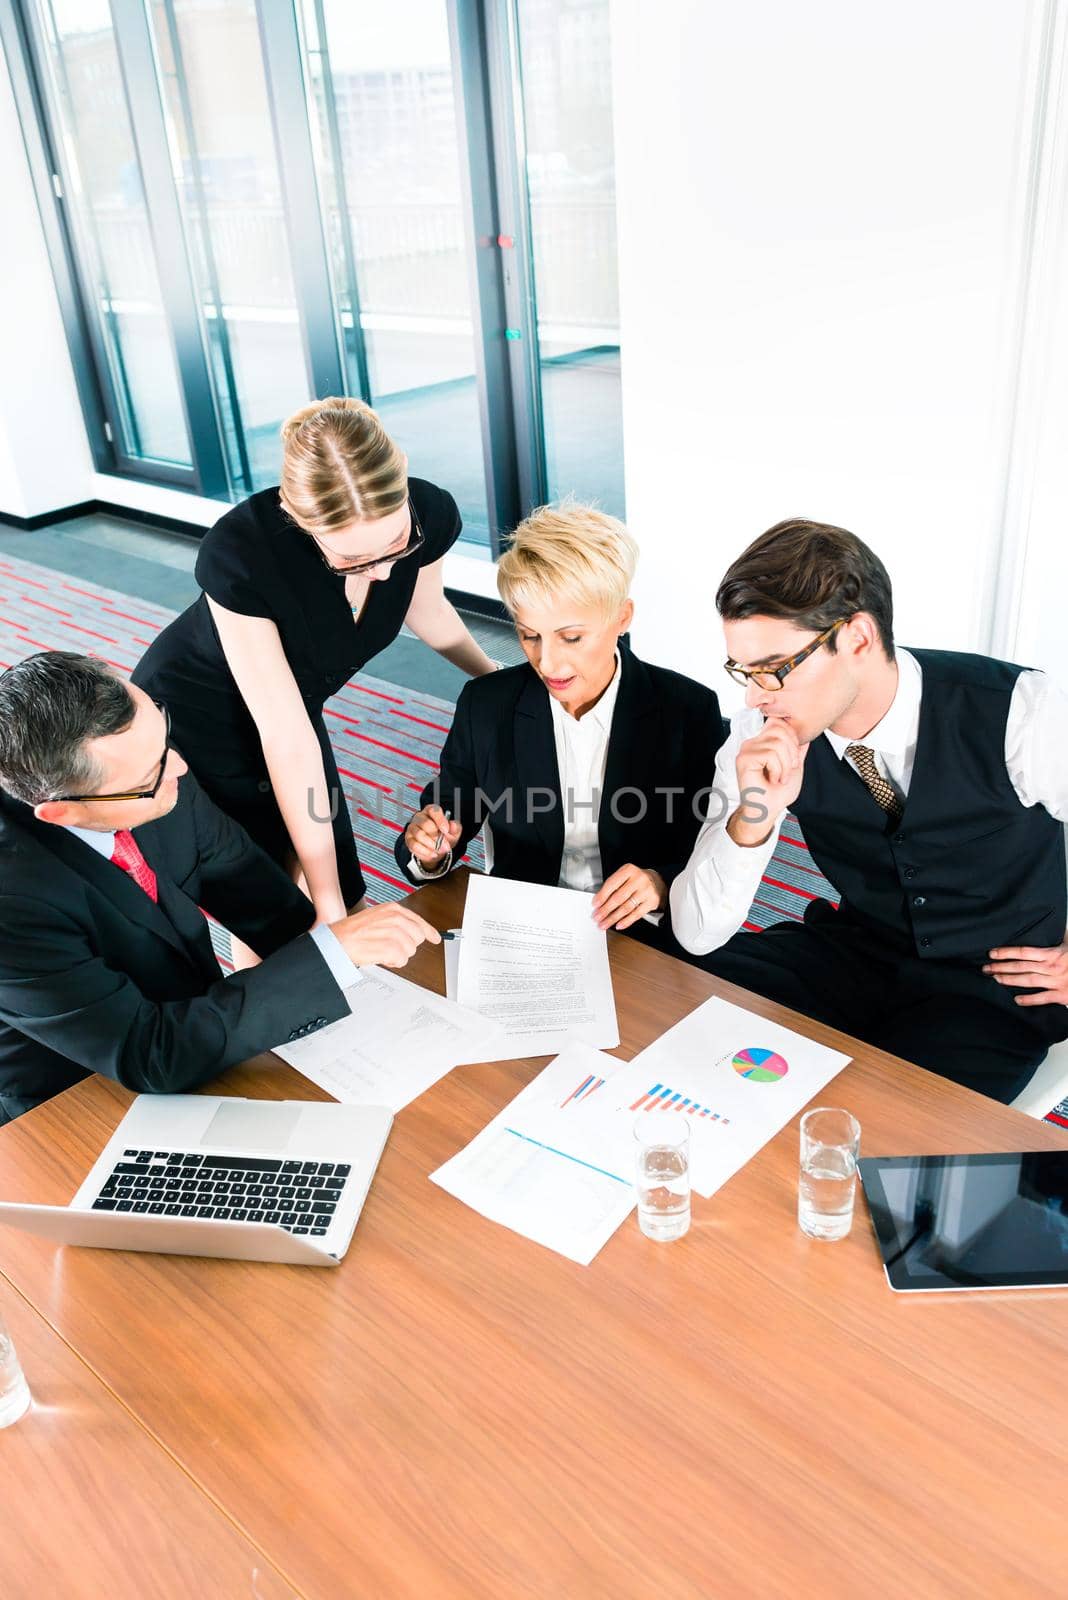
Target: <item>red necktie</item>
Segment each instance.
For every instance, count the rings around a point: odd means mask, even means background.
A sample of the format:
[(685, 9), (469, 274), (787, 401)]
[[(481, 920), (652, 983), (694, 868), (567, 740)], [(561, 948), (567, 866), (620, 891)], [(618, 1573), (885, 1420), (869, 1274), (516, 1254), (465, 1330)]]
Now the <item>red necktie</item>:
[(129, 830), (120, 830), (115, 833), (114, 848), (111, 861), (129, 875), (154, 903), (158, 901), (157, 877), (148, 864)]

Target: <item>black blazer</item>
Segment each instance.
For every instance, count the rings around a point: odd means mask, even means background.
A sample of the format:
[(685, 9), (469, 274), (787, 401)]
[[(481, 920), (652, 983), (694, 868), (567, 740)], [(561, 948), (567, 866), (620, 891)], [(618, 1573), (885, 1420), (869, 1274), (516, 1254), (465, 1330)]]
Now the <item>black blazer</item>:
[[(716, 754), (726, 735), (716, 693), (679, 673), (645, 663), (625, 647), (620, 651), (621, 676), (609, 739), (597, 827), (604, 878), (628, 863), (657, 870), (669, 885), (689, 858), (705, 813), (714, 776)], [(554, 886), (559, 880), (565, 823), (548, 691), (528, 663), (472, 680), (463, 688), (442, 754), (439, 777), (424, 789), (419, 804), (442, 804), (463, 827), (454, 862), (488, 819), (493, 837), (493, 875)], [(418, 882), (409, 869), (410, 854), (401, 832), (395, 846), (397, 863), (411, 882)]]
[[(180, 1092), (212, 1077), (230, 1065), (337, 1019), (348, 1012), (344, 997), (313, 941), (302, 937), (314, 919), (313, 906), (280, 869), (204, 795), (191, 773), (180, 780), (178, 802), (170, 814), (137, 829), (136, 840), (157, 877), (159, 901), (156, 905), (129, 876), (61, 826), (38, 822), (31, 809), (0, 790), (0, 1123), (98, 1071), (137, 1091)], [(201, 905), (266, 958), (261, 966), (224, 979), (217, 965)]]

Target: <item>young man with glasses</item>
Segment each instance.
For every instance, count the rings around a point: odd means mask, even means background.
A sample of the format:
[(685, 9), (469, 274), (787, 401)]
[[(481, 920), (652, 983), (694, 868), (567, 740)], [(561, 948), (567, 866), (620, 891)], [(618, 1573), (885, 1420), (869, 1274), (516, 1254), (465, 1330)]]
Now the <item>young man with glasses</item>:
[[(672, 931), (709, 971), (1004, 1102), (1021, 1092), (1053, 1041), (1068, 1038), (1065, 851), (1062, 823), (1068, 820), (1068, 702), (1046, 675), (976, 655), (894, 647), (891, 582), (880, 560), (853, 533), (823, 524), (791, 519), (764, 533), (729, 569), (716, 595), (729, 653), (727, 672), (746, 688), (746, 709), (736, 715), (717, 764), (717, 787), (727, 803), (705, 824), (690, 861), (671, 888)], [(802, 921), (783, 921), (762, 932), (739, 932), (790, 809), (800, 823), (812, 860), (841, 896), (840, 908), (813, 898)]]
[[(395, 905), (374, 907), (305, 934), (315, 920), (313, 906), (290, 879), (206, 796), (171, 743), (168, 711), (98, 660), (62, 652), (44, 652), (0, 673), (0, 1123), (98, 1071), (137, 1091), (180, 1092), (275, 1044), (306, 1035), (348, 1013), (343, 988), (358, 981), (361, 964), (403, 966), (420, 943), (439, 936), (411, 910)], [(246, 971), (225, 979), (213, 954), (204, 909), (248, 942), (263, 961)]]

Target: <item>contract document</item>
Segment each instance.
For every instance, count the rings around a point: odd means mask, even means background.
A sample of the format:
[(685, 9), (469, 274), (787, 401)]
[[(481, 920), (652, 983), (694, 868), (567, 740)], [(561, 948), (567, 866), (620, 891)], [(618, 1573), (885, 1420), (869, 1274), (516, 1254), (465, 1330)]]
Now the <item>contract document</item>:
[(507, 1054), (507, 1040), (496, 1024), (381, 967), (362, 968), (361, 981), (343, 992), (351, 1014), (305, 1038), (276, 1046), (274, 1052), (342, 1103), (385, 1105), (397, 1113), (455, 1066), (500, 1059)]
[(623, 1064), (583, 1045), (572, 1045), (545, 1068), (474, 1140), (430, 1176), (433, 1181), (482, 1215), (582, 1265), (587, 1266), (636, 1205), (633, 1177), (633, 1154), (629, 1149), (616, 1169), (569, 1154), (554, 1142), (587, 1099), (602, 1093)]
[(591, 916), (592, 895), (565, 889), (483, 876), (469, 878), (458, 964), (456, 993), (458, 1002), (503, 1027), (509, 1046), (498, 1054), (511, 1058), (553, 1054), (574, 1040), (598, 1048), (612, 1048), (620, 1043), (605, 933), (596, 927)]

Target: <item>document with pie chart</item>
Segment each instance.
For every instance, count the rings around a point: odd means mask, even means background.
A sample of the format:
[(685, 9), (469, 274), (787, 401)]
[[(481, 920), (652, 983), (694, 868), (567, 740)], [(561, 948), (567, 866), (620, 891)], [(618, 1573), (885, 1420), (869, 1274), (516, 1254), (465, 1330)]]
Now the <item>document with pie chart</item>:
[(591, 1151), (601, 1159), (631, 1160), (635, 1117), (686, 1118), (691, 1127), (691, 1181), (694, 1192), (708, 1198), (798, 1114), (849, 1061), (849, 1057), (724, 1000), (714, 997), (700, 1006), (616, 1072), (594, 1093), (585, 1090), (557, 1119), (554, 1138), (578, 1158)]

